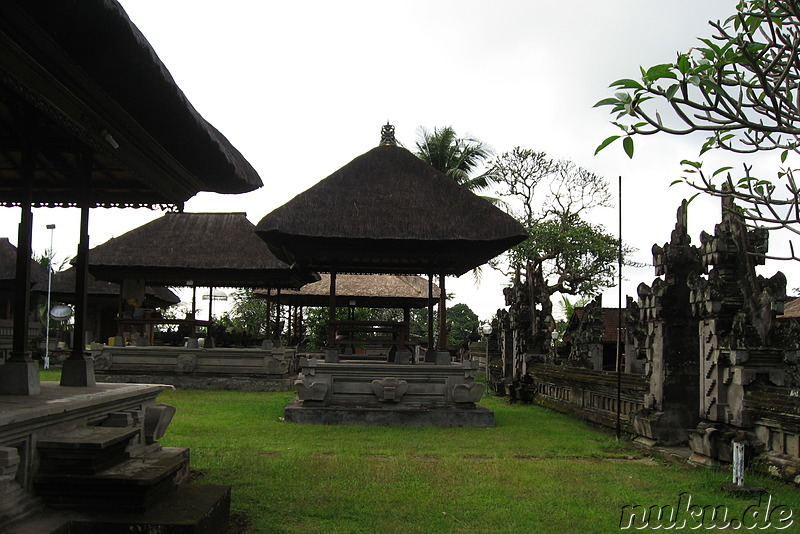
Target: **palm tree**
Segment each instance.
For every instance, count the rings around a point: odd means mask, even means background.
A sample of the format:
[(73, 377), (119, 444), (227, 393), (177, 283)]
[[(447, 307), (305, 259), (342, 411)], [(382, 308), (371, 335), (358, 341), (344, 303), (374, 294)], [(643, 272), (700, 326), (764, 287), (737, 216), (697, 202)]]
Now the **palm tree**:
[(423, 127), (418, 128), (418, 140), (416, 144), (416, 155), (425, 162), (449, 176), (457, 183), (474, 192), (488, 187), (490, 183), (494, 181), (494, 175), (489, 172), (484, 172), (477, 176), (471, 176), (481, 165), (492, 157), (493, 153), (490, 147), (474, 138), (469, 137), (459, 138), (451, 125), (439, 128), (434, 127), (432, 132)]

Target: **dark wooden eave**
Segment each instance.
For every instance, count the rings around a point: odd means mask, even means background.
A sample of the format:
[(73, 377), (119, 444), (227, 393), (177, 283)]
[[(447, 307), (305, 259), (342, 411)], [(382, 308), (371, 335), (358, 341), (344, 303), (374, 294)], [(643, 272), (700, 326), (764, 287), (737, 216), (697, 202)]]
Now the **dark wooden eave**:
[[(0, 3), (0, 204), (14, 206), (24, 201), (21, 161), (23, 152), (36, 153), (36, 168), (33, 185), (33, 205), (145, 206), (179, 205), (198, 192), (242, 193), (262, 186), (257, 173), (235, 148), (194, 110), (147, 42), (114, 0), (83, 0), (79, 2), (50, 2), (42, 0), (10, 0)], [(88, 167), (89, 183), (77, 188), (79, 178)], [(91, 159), (90, 168), (82, 162)]]

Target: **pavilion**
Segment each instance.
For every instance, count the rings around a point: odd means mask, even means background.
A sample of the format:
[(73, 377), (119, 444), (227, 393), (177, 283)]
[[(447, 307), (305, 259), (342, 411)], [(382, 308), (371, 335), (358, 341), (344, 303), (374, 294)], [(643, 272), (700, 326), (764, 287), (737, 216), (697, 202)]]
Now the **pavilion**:
[[(278, 258), (305, 269), (331, 273), (328, 349), (324, 363), (308, 358), (295, 385), (299, 396), (286, 410), (286, 420), (301, 422), (384, 424), (417, 424), (493, 426), (493, 416), (474, 404), (482, 394), (484, 385), (474, 381), (476, 362), (451, 363), (450, 354), (446, 351), (445, 312), (445, 276), (464, 274), (529, 237), (520, 223), (395, 143), (393, 126), (383, 127), (381, 143), (261, 219), (256, 229)], [(336, 316), (336, 278), (338, 273), (428, 274), (431, 289), (434, 275), (439, 275), (441, 328), (438, 352), (432, 348), (432, 306), (429, 306), (429, 351), (424, 365), (411, 365), (410, 354), (397, 353), (394, 363), (340, 363), (335, 338)]]
[[(41, 383), (28, 345), (30, 313), (32, 207), (74, 207), (80, 209), (80, 233), (76, 261), (75, 331), (84, 333), (86, 321), (89, 212), (94, 207), (181, 209), (185, 201), (201, 191), (231, 194), (249, 192), (262, 186), (261, 178), (245, 158), (193, 108), (147, 41), (116, 0), (83, 0), (79, 2), (53, 2), (42, 0), (7, 0), (0, 3), (0, 206), (20, 208), (13, 316), (13, 339), (10, 357), (0, 368), (0, 528), (41, 508), (43, 502), (51, 508), (80, 509), (94, 515), (82, 517), (84, 524), (103, 520), (129, 530), (142, 528), (140, 513), (156, 501), (188, 496), (207, 531), (222, 531), (227, 520), (231, 489), (220, 485), (205, 493), (190, 488), (172, 491), (176, 480), (188, 470), (188, 450), (158, 444), (175, 410), (154, 401), (165, 385), (95, 384), (93, 363), (81, 342), (75, 344), (63, 367), (61, 384)], [(47, 531), (66, 532), (74, 521), (63, 516), (61, 525)], [(42, 532), (41, 528), (23, 526), (21, 531)], [(168, 509), (176, 512), (180, 505), (173, 499)]]
[[(94, 342), (107, 340), (111, 337), (116, 336), (118, 329), (117, 319), (118, 315), (121, 290), (120, 284), (98, 280), (90, 273), (87, 277), (87, 302), (86, 339)], [(50, 288), (51, 302), (74, 304), (76, 299), (75, 289), (76, 279), (76, 270), (74, 266), (53, 274)], [(143, 307), (165, 309), (180, 302), (180, 297), (167, 287), (147, 285), (144, 289)], [(49, 292), (46, 279), (34, 285), (32, 292), (43, 297)]]
[[(388, 344), (396, 350), (408, 344), (410, 328), (410, 310), (425, 307), (441, 298), (438, 286), (434, 285), (432, 294), (428, 295), (428, 282), (418, 275), (381, 274), (340, 274), (336, 278), (335, 307), (348, 309), (348, 320), (353, 331), (343, 332), (338, 328), (340, 335), (335, 339), (340, 351), (354, 345), (355, 337), (364, 338), (358, 345), (373, 344), (379, 341), (369, 334), (392, 334), (392, 338), (383, 341), (383, 345)], [(303, 327), (303, 307), (325, 307), (330, 304), (331, 286), (331, 274), (322, 274), (319, 281), (305, 285), (299, 289), (274, 292), (257, 290), (255, 294), (266, 299), (271, 303), (288, 306), (288, 322), (287, 337), (299, 339), (299, 333)], [(367, 308), (395, 308), (403, 311), (403, 318), (402, 322), (366, 323), (354, 323), (354, 307)], [(366, 334), (359, 337), (355, 334)]]
[[(0, 362), (4, 361), (7, 352), (12, 349), (14, 317), (14, 298), (16, 282), (17, 249), (3, 236), (0, 240)], [(30, 285), (47, 282), (47, 270), (36, 262), (31, 262), (31, 276)], [(28, 344), (38, 341), (41, 329), (38, 319), (34, 317), (29, 319), (28, 330)]]
[[(210, 291), (217, 287), (295, 289), (319, 279), (319, 275), (298, 270), (278, 259), (255, 233), (255, 227), (242, 213), (169, 213), (89, 250), (89, 272), (100, 279), (115, 281), (122, 287), (118, 304), (116, 339), (113, 346), (103, 345), (94, 357), (98, 375), (105, 382), (153, 382), (193, 388), (238, 389), (269, 391), (290, 389), (290, 372), (295, 369), (292, 352), (267, 342), (256, 348), (215, 347), (211, 335), (206, 336), (204, 347), (199, 347), (197, 328), (212, 327), (211, 300), (207, 320), (196, 319), (196, 287), (208, 287)], [(163, 285), (171, 287), (191, 287), (193, 291), (192, 308), (185, 318), (166, 319), (129, 303), (144, 301), (144, 288), (148, 285)], [(153, 326), (166, 324), (188, 329), (186, 346), (152, 346)], [(135, 342), (127, 346), (123, 340), (125, 331)]]

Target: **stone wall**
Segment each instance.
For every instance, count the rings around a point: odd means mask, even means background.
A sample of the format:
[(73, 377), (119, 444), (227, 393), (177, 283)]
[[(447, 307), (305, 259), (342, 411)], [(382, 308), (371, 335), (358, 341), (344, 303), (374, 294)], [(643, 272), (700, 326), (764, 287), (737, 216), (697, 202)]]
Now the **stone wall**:
[(641, 375), (629, 374), (622, 375), (619, 403), (617, 393), (617, 376), (616, 372), (599, 371), (546, 364), (535, 364), (530, 367), (529, 372), (534, 384), (536, 403), (584, 419), (612, 428), (616, 427), (617, 408), (619, 404), (622, 428), (629, 432), (634, 432), (631, 414), (643, 408), (643, 399), (648, 390), (648, 380)]

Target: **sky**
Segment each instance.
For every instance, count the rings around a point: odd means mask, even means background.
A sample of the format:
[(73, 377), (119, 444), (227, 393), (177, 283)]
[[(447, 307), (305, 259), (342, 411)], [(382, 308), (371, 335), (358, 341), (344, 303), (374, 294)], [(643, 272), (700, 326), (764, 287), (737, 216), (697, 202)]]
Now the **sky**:
[[(712, 34), (707, 21), (727, 18), (734, 10), (735, 0), (639, 0), (539, 2), (520, 0), (404, 0), (397, 2), (308, 0), (303, 2), (236, 0), (122, 0), (122, 5), (153, 47), (195, 108), (239, 149), (260, 174), (265, 187), (243, 195), (200, 194), (186, 203), (185, 211), (244, 211), (253, 223), (379, 143), (381, 126), (388, 121), (395, 126), (398, 141), (412, 150), (420, 127), (452, 126), (460, 136), (475, 136), (501, 154), (517, 146), (544, 151), (556, 158), (566, 158), (606, 178), (612, 185), (616, 207), (591, 211), (589, 219), (618, 235), (617, 177), (622, 176), (622, 238), (637, 250), (632, 258), (648, 267), (624, 269), (623, 295), (635, 295), (637, 285), (654, 281), (651, 246), (668, 242), (680, 200), (693, 194), (686, 186), (669, 186), (680, 174), (680, 160), (697, 157), (700, 142), (697, 138), (658, 136), (638, 140), (632, 161), (615, 145), (594, 156), (596, 145), (615, 132), (607, 108), (593, 108), (594, 103), (613, 94), (608, 85), (617, 78), (636, 77), (640, 67), (673, 61), (677, 53), (697, 44), (696, 37)], [(471, 273), (447, 281), (447, 291), (455, 294), (453, 302), (465, 302), (485, 321), (504, 305), (502, 293), (505, 278), (486, 267), (478, 286)], [(76, 209), (34, 210), (34, 252), (49, 248), (47, 224), (56, 223), (53, 235), (57, 259), (75, 255), (79, 220)], [(162, 215), (160, 211), (95, 209), (90, 214), (90, 243), (93, 247)], [(711, 233), (720, 213), (718, 200), (698, 198), (689, 207), (689, 231), (695, 245), (702, 229)], [(19, 208), (0, 209), (0, 233), (16, 243)], [(800, 286), (800, 272), (794, 264), (770, 262), (760, 273), (768, 276), (781, 269), (788, 275), (790, 288)], [(604, 306), (617, 306), (617, 288), (604, 292)], [(732, 163), (722, 155), (710, 155), (706, 165)], [(773, 252), (786, 247), (786, 238), (772, 239)]]

